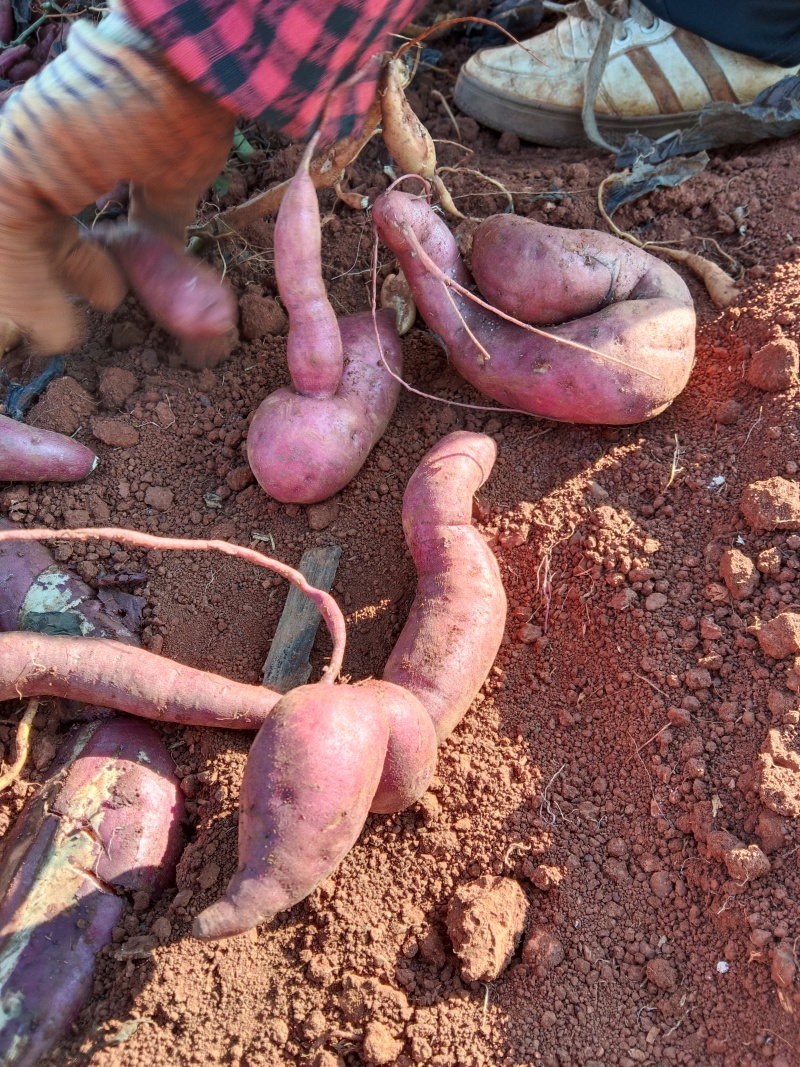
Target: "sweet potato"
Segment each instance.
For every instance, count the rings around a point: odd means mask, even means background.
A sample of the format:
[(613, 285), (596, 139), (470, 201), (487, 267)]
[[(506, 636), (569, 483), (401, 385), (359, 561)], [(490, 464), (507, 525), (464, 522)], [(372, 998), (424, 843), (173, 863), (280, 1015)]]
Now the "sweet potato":
[(652, 417), (666, 408), (685, 386), (693, 365), (695, 316), (688, 288), (668, 265), (620, 240), (594, 231), (567, 231), (512, 216), (494, 216), (479, 227), (472, 246), (477, 280), (485, 297), (503, 313), (524, 318), (538, 333), (479, 305), (457, 290), (474, 288), (449, 229), (425, 202), (394, 190), (379, 196), (372, 211), (379, 235), (398, 258), (423, 319), (441, 339), (455, 368), (482, 393), (511, 407), (556, 420), (595, 424), (633, 424)]
[(493, 665), (503, 636), (506, 614), (506, 599), (496, 559), (478, 531), (471, 525), (472, 497), (491, 472), (496, 456), (496, 445), (489, 436), (461, 431), (450, 434), (430, 450), (409, 480), (403, 499), (403, 530), (419, 576), (416, 595), (405, 626), (387, 662), (382, 676), (417, 696), (432, 718), (439, 743), (451, 733), (474, 699)]
[(0, 414), (0, 481), (23, 482), (51, 481), (64, 482), (83, 480), (97, 467), (98, 458), (90, 449), (66, 436), (27, 425)]
[[(239, 865), (223, 898), (196, 917), (193, 931), (199, 939), (216, 939), (242, 933), (302, 900), (331, 873), (357, 840), (379, 786), (383, 785), (387, 802), (399, 784), (402, 793), (410, 777), (402, 772), (398, 783), (391, 769), (384, 782), (382, 775), (392, 724), (408, 714), (413, 721), (420, 713), (415, 699), (396, 686), (374, 680), (359, 684), (331, 686), (320, 683), (296, 688), (283, 697), (257, 736), (247, 760), (240, 798), (239, 839)], [(420, 775), (420, 762), (415, 766), (416, 788), (427, 787), (435, 757), (435, 745), (421, 743), (427, 752), (427, 764)], [(400, 746), (410, 751), (416, 747), (400, 738)]]
[(223, 335), (236, 323), (237, 313), (235, 298), (228, 284), (207, 265), (190, 257), (172, 242), (154, 233), (126, 226), (97, 229), (94, 235), (107, 247), (122, 270), (129, 284), (154, 320), (172, 333), (185, 338), (209, 338)]
[(281, 388), (266, 397), (257, 410), (248, 432), (247, 453), (249, 463), (260, 485), (271, 496), (280, 501), (306, 504), (326, 499), (347, 485), (361, 468), (373, 446), (383, 434), (395, 408), (400, 386), (384, 368), (383, 359), (398, 376), (402, 366), (402, 353), (393, 311), (381, 310), (377, 315), (382, 354), (376, 344), (373, 320), (369, 313), (341, 318), (338, 324), (347, 357), (346, 365), (335, 395), (324, 399), (306, 396), (289, 388)]
[(254, 731), (260, 727), (280, 698), (279, 694), (263, 686), (248, 685), (180, 664), (142, 649), (110, 640), (98, 641), (88, 638), (14, 632), (0, 635), (0, 701), (26, 696), (58, 696), (111, 708), (156, 721)]
[[(108, 612), (98, 599), (95, 591), (69, 570), (57, 564), (45, 546), (35, 541), (0, 542), (0, 631), (24, 630), (41, 633), (55, 633), (114, 639), (129, 644), (138, 644), (138, 640), (121, 619)], [(14, 530), (14, 523), (0, 518), (0, 530)]]
[(282, 388), (269, 395), (258, 408), (247, 436), (248, 461), (261, 487), (282, 502), (310, 503), (329, 498), (353, 478), (384, 431), (396, 405), (400, 384), (385, 367), (399, 375), (403, 356), (392, 313), (379, 312), (378, 340), (371, 315), (353, 315), (338, 320), (327, 296), (322, 275), (320, 221), (316, 191), (308, 172), (312, 141), (281, 203), (275, 230), (275, 269), (279, 292), (290, 316), (287, 355), (293, 389)]
[(156, 733), (145, 724), (122, 718), (86, 725), (69, 738), (55, 771), (25, 808), (6, 840), (0, 865), (0, 1059), (6, 1067), (31, 1067), (64, 1035), (90, 994), (96, 955), (108, 944), (126, 906), (121, 891), (159, 891), (172, 880), (181, 845), (182, 796), (169, 753)]

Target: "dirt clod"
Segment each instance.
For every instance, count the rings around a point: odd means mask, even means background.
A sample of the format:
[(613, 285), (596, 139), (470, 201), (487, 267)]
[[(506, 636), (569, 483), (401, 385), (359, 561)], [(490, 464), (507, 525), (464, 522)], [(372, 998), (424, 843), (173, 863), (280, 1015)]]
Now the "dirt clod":
[(792, 340), (783, 338), (769, 343), (755, 353), (747, 369), (747, 379), (750, 384), (763, 391), (772, 392), (782, 392), (797, 384), (800, 367), (800, 354), (797, 344)]
[(467, 981), (494, 981), (509, 963), (523, 933), (529, 908), (527, 897), (515, 880), (502, 877), (485, 876), (460, 887), (451, 899), (447, 915), (447, 929), (455, 952), (461, 962), (462, 974)]
[(106, 445), (124, 448), (132, 447), (139, 443), (139, 432), (130, 423), (123, 419), (106, 417), (95, 417), (91, 422), (91, 429), (93, 436)]
[(738, 549), (726, 549), (720, 562), (720, 574), (733, 599), (744, 599), (751, 596), (759, 582), (759, 575), (752, 560)]
[(107, 367), (100, 373), (98, 384), (98, 392), (103, 406), (110, 410), (120, 409), (138, 388), (138, 381), (135, 374), (125, 368), (117, 367)]
[(247, 293), (240, 299), (239, 304), (241, 316), (241, 329), (243, 337), (249, 341), (255, 341), (270, 336), (279, 336), (286, 332), (288, 325), (288, 320), (285, 312), (275, 298), (262, 296), (257, 293)]
[(379, 1067), (395, 1063), (402, 1049), (402, 1042), (394, 1038), (384, 1024), (378, 1021), (371, 1021), (366, 1025), (362, 1050), (362, 1057), (365, 1063)]
[(764, 654), (776, 659), (781, 660), (800, 653), (800, 613), (788, 611), (780, 614), (760, 627), (757, 634), (759, 644)]
[(741, 503), (741, 510), (749, 525), (756, 530), (795, 529), (800, 527), (800, 483), (776, 476), (749, 485), (742, 494)]
[(30, 412), (27, 420), (31, 425), (69, 436), (73, 434), (82, 426), (86, 425), (95, 410), (95, 401), (75, 379), (66, 376), (52, 380)]
[(645, 970), (647, 979), (659, 989), (668, 992), (676, 987), (678, 978), (675, 966), (665, 958), (655, 957), (648, 961)]

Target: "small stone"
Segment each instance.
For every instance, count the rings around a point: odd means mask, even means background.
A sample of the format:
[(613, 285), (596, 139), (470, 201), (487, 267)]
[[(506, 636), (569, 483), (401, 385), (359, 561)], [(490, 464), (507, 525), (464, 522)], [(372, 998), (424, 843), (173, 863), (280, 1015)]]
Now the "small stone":
[(286, 331), (288, 324), (287, 315), (276, 299), (269, 297), (265, 297), (257, 293), (246, 293), (239, 301), (242, 334), (246, 340), (251, 341), (259, 340), (265, 337), (281, 335)]
[(56, 755), (56, 748), (48, 738), (43, 738), (33, 746), (32, 755), (33, 765), (37, 771), (42, 771), (48, 767)]
[(551, 929), (545, 926), (536, 926), (531, 931), (523, 946), (522, 955), (523, 962), (532, 967), (537, 977), (544, 978), (547, 973), (557, 966), (564, 960), (565, 954), (562, 943)]
[(174, 496), (173, 491), (165, 487), (153, 486), (149, 486), (145, 491), (145, 496), (144, 501), (147, 506), (163, 512), (169, 510), (173, 504)]
[(549, 891), (560, 886), (564, 879), (564, 875), (561, 869), (556, 866), (544, 864), (538, 864), (530, 874), (530, 880), (537, 888), (543, 891)]
[(763, 391), (774, 392), (785, 391), (797, 383), (800, 366), (800, 350), (793, 340), (782, 338), (769, 343), (755, 353), (747, 369), (746, 377), (749, 384)]
[(129, 322), (115, 324), (112, 329), (111, 338), (111, 346), (114, 350), (121, 351), (126, 350), (137, 345), (143, 344), (146, 338), (143, 330), (133, 323)]
[(152, 935), (156, 937), (159, 941), (164, 942), (168, 940), (171, 935), (172, 929), (172, 925), (168, 919), (162, 916), (155, 920), (150, 931)]
[(721, 425), (732, 425), (736, 424), (741, 416), (743, 409), (742, 405), (735, 400), (731, 399), (722, 403), (717, 409), (716, 416), (716, 421)]
[(647, 596), (645, 600), (645, 609), (650, 612), (654, 612), (662, 609), (668, 603), (668, 598), (664, 593), (654, 592)]
[(376, 459), (376, 466), (383, 472), (389, 472), (393, 467), (393, 463), (390, 457), (384, 454), (379, 454)]
[(515, 134), (507, 131), (502, 133), (497, 142), (497, 150), (500, 155), (510, 155), (518, 153), (521, 147), (519, 137)]
[(164, 401), (160, 401), (156, 406), (154, 413), (159, 424), (163, 429), (168, 429), (176, 423), (176, 418), (169, 404)]
[(768, 855), (785, 847), (787, 839), (787, 819), (766, 808), (761, 809), (755, 829), (755, 833), (758, 837), (762, 851)]
[(704, 668), (693, 668), (686, 672), (685, 678), (685, 682), (688, 688), (692, 690), (707, 689), (711, 687), (712, 683), (712, 679), (709, 670)]
[(206, 890), (215, 884), (220, 874), (220, 868), (218, 864), (211, 862), (203, 867), (199, 873), (197, 879), (198, 883), (202, 889)]
[(531, 644), (543, 636), (543, 632), (540, 626), (532, 623), (525, 623), (520, 629), (516, 636), (518, 641), (523, 644)]
[(625, 587), (616, 593), (610, 600), (610, 606), (617, 611), (623, 611), (632, 607), (638, 601), (638, 595), (634, 590), (629, 587)]
[(140, 960), (149, 959), (158, 944), (157, 938), (151, 934), (131, 936), (120, 948), (116, 954), (116, 959), (127, 960)]
[(189, 889), (183, 889), (176, 894), (172, 902), (171, 906), (173, 909), (184, 908), (190, 902), (193, 895), (193, 890)]
[(650, 877), (650, 884), (653, 894), (659, 899), (665, 899), (671, 894), (673, 887), (673, 879), (669, 872), (665, 871), (656, 871)]
[(227, 475), (225, 480), (230, 489), (237, 492), (254, 483), (255, 477), (249, 465), (245, 464), (231, 470)]
[(307, 506), (307, 517), (309, 528), (315, 531), (320, 531), (325, 529), (331, 525), (338, 518), (339, 512), (339, 505), (337, 501), (331, 500), (320, 503), (314, 504)]
[(75, 379), (65, 376), (51, 381), (40, 398), (31, 410), (26, 422), (33, 426), (70, 436), (87, 423), (95, 409), (95, 404), (92, 398)]
[(715, 641), (720, 639), (723, 631), (719, 625), (710, 617), (704, 617), (700, 623), (700, 632), (702, 639), (710, 641)]
[(122, 419), (105, 417), (98, 417), (91, 420), (91, 429), (93, 436), (103, 443), (112, 447), (132, 447), (139, 443), (139, 433), (132, 425)]
[(677, 972), (673, 964), (663, 958), (655, 957), (647, 962), (645, 972), (647, 979), (659, 989), (663, 991), (669, 991), (675, 988), (677, 981)]
[(788, 611), (780, 614), (759, 628), (757, 635), (758, 642), (764, 654), (777, 660), (781, 660), (800, 653), (800, 614)]
[(723, 552), (720, 563), (720, 574), (729, 592), (733, 598), (738, 600), (750, 598), (761, 578), (752, 560), (738, 549), (728, 549)]
[(523, 933), (529, 909), (528, 900), (518, 883), (514, 879), (492, 876), (485, 876), (458, 888), (450, 901), (447, 916), (447, 929), (455, 952), (461, 962), (462, 975), (466, 981), (493, 982), (509, 963)]
[(740, 508), (748, 524), (755, 530), (800, 529), (800, 483), (776, 476), (765, 480), (753, 483), (744, 490), (740, 503)]
[(375, 1020), (368, 1023), (365, 1029), (361, 1057), (366, 1063), (378, 1067), (395, 1063), (402, 1050), (402, 1042), (394, 1038), (383, 1023)]
[(759, 572), (763, 574), (768, 574), (773, 577), (777, 577), (781, 570), (782, 566), (782, 562), (780, 553), (777, 548), (773, 546), (760, 552), (757, 558), (756, 565)]
[(104, 407), (111, 409), (121, 409), (125, 402), (138, 388), (138, 382), (136, 376), (127, 369), (116, 367), (107, 367), (100, 374), (98, 385), (98, 392)]
[(691, 714), (686, 708), (678, 708), (673, 706), (668, 709), (667, 714), (668, 720), (671, 725), (680, 728), (688, 727), (691, 722)]
[(774, 983), (781, 988), (790, 988), (794, 983), (797, 967), (797, 963), (792, 943), (788, 941), (781, 941), (775, 947), (772, 954), (771, 969), (771, 976)]
[(747, 846), (742, 846), (732, 849), (725, 854), (724, 861), (728, 873), (733, 880), (742, 883), (749, 882), (771, 871), (771, 864), (767, 857), (757, 845), (752, 844)]

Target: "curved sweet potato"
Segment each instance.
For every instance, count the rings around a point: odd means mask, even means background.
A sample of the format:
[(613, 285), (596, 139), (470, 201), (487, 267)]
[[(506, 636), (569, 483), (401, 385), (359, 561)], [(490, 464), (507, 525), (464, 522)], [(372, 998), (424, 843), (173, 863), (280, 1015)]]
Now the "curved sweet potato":
[(382, 702), (389, 717), (390, 729), (388, 744), (379, 784), (370, 806), (370, 811), (376, 813), (391, 813), (403, 810), (421, 797), (427, 790), (436, 767), (437, 751), (437, 738), (431, 717), (420, 701), (408, 690), (386, 681), (371, 680), (369, 684), (371, 692), (379, 693), (385, 697)]
[(82, 480), (95, 470), (99, 459), (90, 449), (66, 436), (27, 425), (0, 414), (0, 481), (23, 482), (51, 481), (66, 482)]
[[(81, 635), (98, 638), (108, 638), (131, 644), (139, 644), (138, 638), (126, 627), (121, 619), (108, 612), (97, 598), (95, 591), (74, 574), (57, 564), (45, 545), (32, 541), (0, 542), (0, 631), (27, 631)], [(0, 518), (0, 530), (12, 530), (15, 524)]]
[(157, 721), (255, 731), (260, 727), (280, 699), (280, 695), (265, 687), (244, 684), (177, 663), (139, 648), (107, 640), (16, 632), (0, 635), (0, 701), (17, 697), (53, 695), (107, 707)]
[(172, 880), (181, 845), (180, 823), (183, 816), (183, 800), (170, 755), (157, 734), (145, 724), (122, 718), (86, 725), (68, 740), (55, 771), (25, 808), (5, 842), (0, 869), (0, 1059), (6, 1067), (32, 1067), (64, 1034), (90, 994), (95, 957), (108, 943), (126, 905), (119, 891), (159, 891)]
[(488, 477), (496, 458), (496, 445), (490, 437), (460, 430), (447, 436), (429, 451), (408, 482), (403, 501), (403, 528), (418, 574), (417, 591), (407, 622), (385, 666), (383, 678), (402, 686), (419, 698), (431, 717), (440, 743), (453, 731), (481, 688), (497, 655), (503, 635), (506, 615), (506, 599), (497, 561), (479, 532), (471, 524), (472, 496)]
[(326, 292), (322, 275), (320, 222), (317, 195), (308, 171), (313, 140), (291, 181), (279, 209), (274, 241), (276, 282), (289, 316), (287, 356), (293, 389), (282, 388), (269, 395), (258, 408), (248, 433), (248, 461), (261, 487), (278, 501), (306, 504), (324, 500), (343, 488), (355, 475), (392, 417), (399, 392), (399, 382), (386, 370), (387, 365), (399, 376), (403, 354), (394, 324), (396, 316), (389, 311), (378, 313), (378, 335), (371, 315), (352, 315), (338, 320)]
[[(371, 449), (384, 432), (395, 408), (400, 386), (385, 369), (375, 337), (374, 323), (370, 314), (360, 314), (339, 319), (339, 327), (346, 357), (345, 368), (335, 395), (325, 398), (304, 395), (289, 388), (282, 388), (267, 396), (257, 410), (248, 432), (247, 445), (248, 461), (260, 485), (271, 496), (280, 501), (306, 504), (326, 499), (349, 483), (364, 463)], [(396, 375), (401, 373), (402, 349), (394, 324), (395, 312), (381, 309), (377, 315), (383, 358)]]
[(391, 721), (384, 708), (381, 687), (369, 682), (356, 686), (316, 684), (298, 687), (284, 696), (260, 730), (249, 753), (240, 794), (239, 865), (223, 898), (196, 916), (193, 933), (206, 941), (236, 935), (272, 918), (306, 897), (331, 873), (355, 843), (361, 831), (380, 781)]
[(156, 323), (180, 337), (193, 338), (208, 338), (224, 335), (237, 321), (236, 301), (228, 284), (206, 264), (189, 256), (172, 242), (157, 234), (127, 226), (96, 229), (94, 236), (106, 246), (122, 270), (129, 284)]
[(669, 266), (624, 242), (593, 231), (568, 231), (509, 216), (493, 217), (480, 226), (474, 239), (476, 278), (485, 297), (503, 311), (549, 327), (544, 336), (503, 319), (448, 286), (447, 279), (467, 288), (474, 288), (449, 229), (424, 201), (393, 190), (377, 198), (372, 211), (379, 236), (398, 258), (423, 319), (442, 340), (454, 367), (481, 392), (513, 408), (560, 421), (596, 424), (633, 424), (652, 417), (665, 409), (685, 386), (693, 365), (695, 316), (688, 288)]

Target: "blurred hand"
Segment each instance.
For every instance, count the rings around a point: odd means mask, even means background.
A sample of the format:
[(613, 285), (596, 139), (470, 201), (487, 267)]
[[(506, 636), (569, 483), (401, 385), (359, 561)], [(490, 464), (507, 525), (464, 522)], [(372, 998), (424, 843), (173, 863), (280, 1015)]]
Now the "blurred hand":
[(96, 242), (82, 239), (72, 217), (123, 178), (132, 182), (129, 222), (162, 235), (182, 251), (186, 227), (194, 217), (197, 199), (224, 167), (230, 147), (236, 117), (171, 70), (117, 11), (96, 26), (80, 21), (71, 30), (68, 49), (13, 95), (0, 114), (0, 316), (14, 320), (39, 350), (48, 354), (70, 348), (81, 336), (80, 318), (70, 296), (82, 297), (101, 310), (112, 310), (125, 294), (128, 285), (109, 252)]

